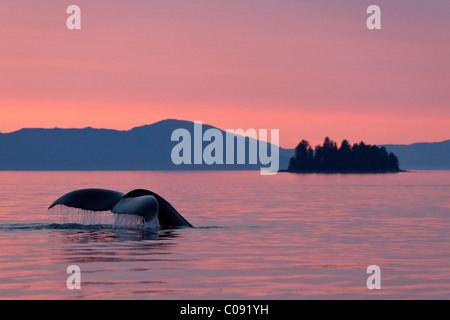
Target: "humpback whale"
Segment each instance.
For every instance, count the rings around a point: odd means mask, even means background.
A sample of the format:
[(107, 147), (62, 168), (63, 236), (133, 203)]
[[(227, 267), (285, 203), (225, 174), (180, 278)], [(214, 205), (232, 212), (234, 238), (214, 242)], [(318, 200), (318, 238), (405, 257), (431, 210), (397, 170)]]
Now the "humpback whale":
[(138, 189), (131, 191), (126, 194), (117, 191), (102, 189), (91, 188), (77, 190), (67, 193), (56, 200), (47, 208), (50, 209), (58, 205), (92, 211), (111, 211), (117, 214), (123, 214), (136, 215), (142, 217), (144, 224), (144, 228), (147, 226), (158, 226), (166, 228), (177, 227), (193, 227), (190, 223), (178, 213), (176, 209), (166, 200), (157, 194), (151, 191), (143, 189)]

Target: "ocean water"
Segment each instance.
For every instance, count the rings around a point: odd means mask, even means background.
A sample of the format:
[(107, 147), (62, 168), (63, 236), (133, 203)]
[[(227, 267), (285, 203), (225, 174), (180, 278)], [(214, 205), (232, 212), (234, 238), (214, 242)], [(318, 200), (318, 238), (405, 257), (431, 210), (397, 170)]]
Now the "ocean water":
[[(450, 299), (450, 171), (416, 171), (393, 174), (298, 174), (280, 173), (274, 176), (261, 176), (258, 171), (226, 172), (0, 172), (0, 299)], [(47, 208), (56, 198), (72, 190), (91, 187), (104, 188), (127, 192), (137, 188), (149, 189), (165, 197), (195, 228), (146, 231), (131, 225), (118, 227), (111, 216), (96, 217), (91, 213), (86, 213), (81, 221), (73, 222), (60, 215), (49, 214)], [(69, 290), (66, 285), (67, 267), (75, 264), (81, 269), (81, 290)], [(379, 265), (381, 272), (381, 289), (368, 290), (366, 284), (369, 275), (366, 271), (370, 265)]]

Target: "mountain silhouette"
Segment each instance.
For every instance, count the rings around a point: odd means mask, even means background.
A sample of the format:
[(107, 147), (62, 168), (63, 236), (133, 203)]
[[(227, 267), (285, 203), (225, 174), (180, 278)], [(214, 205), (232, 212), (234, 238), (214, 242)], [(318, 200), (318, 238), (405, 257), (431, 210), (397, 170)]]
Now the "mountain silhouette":
[[(267, 165), (255, 164), (232, 164), (223, 164), (175, 165), (171, 159), (171, 151), (178, 141), (171, 141), (172, 131), (182, 128), (189, 131), (193, 140), (194, 134), (194, 122), (169, 119), (152, 124), (134, 128), (127, 131), (123, 131), (107, 129), (96, 129), (89, 127), (82, 129), (23, 129), (10, 133), (0, 134), (0, 170), (259, 170)], [(287, 168), (292, 151), (280, 148), (280, 168)], [(203, 124), (203, 131), (215, 127)], [(223, 136), (225, 145), (225, 135), (230, 134), (219, 129)], [(203, 142), (204, 147), (210, 142)]]
[(418, 143), (407, 145), (383, 145), (387, 150), (396, 154), (398, 157), (403, 168), (407, 170), (450, 170), (450, 140), (440, 142)]
[[(258, 170), (266, 166), (259, 163), (255, 165), (246, 164), (222, 165), (217, 164), (209, 165), (205, 164), (197, 165), (176, 165), (172, 163), (171, 156), (172, 149), (178, 142), (170, 140), (173, 131), (180, 128), (187, 129), (193, 138), (194, 122), (170, 119), (124, 131), (105, 129), (96, 129), (89, 127), (82, 129), (62, 129), (58, 128), (50, 129), (23, 129), (10, 133), (0, 133), (0, 170)], [(409, 170), (419, 169), (442, 170), (450, 169), (450, 140), (432, 143), (417, 143), (409, 145), (383, 145), (387, 150), (398, 156), (402, 169)], [(294, 149), (288, 149), (280, 148), (280, 169), (287, 169), (290, 159), (294, 154)], [(203, 123), (203, 131), (214, 127)], [(225, 142), (225, 132), (219, 129), (222, 133)], [(203, 142), (204, 146), (210, 142)]]

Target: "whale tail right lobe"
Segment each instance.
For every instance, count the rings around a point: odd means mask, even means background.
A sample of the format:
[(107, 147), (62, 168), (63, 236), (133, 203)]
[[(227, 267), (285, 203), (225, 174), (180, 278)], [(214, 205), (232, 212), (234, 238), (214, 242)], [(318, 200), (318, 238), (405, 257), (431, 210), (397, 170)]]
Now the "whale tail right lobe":
[(124, 197), (124, 199), (131, 197), (137, 197), (150, 195), (156, 198), (158, 202), (159, 208), (158, 218), (159, 216), (159, 222), (161, 226), (170, 227), (194, 227), (182, 216), (178, 212), (169, 202), (159, 195), (151, 191), (143, 189), (137, 189), (127, 193)]

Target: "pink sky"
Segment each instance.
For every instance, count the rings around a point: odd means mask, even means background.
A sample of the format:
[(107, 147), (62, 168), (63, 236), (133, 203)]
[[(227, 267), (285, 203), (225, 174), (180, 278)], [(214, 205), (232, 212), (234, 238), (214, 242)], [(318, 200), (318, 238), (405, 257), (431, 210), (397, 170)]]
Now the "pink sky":
[[(0, 132), (9, 132), (25, 127), (97, 127), (124, 130), (169, 118), (197, 120), (222, 128), (279, 128), (281, 146), (292, 148), (303, 138), (316, 145), (327, 135), (336, 140), (364, 141), (376, 144), (450, 140), (450, 23), (450, 2), (446, 0), (428, 2), (416, 0), (339, 1), (325, 0), (294, 1), (240, 0), (215, 1), (203, 0), (110, 1), (106, 2), (81, 0), (61, 1), (21, 1), (0, 2)], [(80, 5), (82, 13), (82, 31), (69, 31), (66, 27), (66, 7), (72, 4)], [(376, 3), (382, 8), (382, 30), (370, 31), (366, 28), (366, 7)]]

